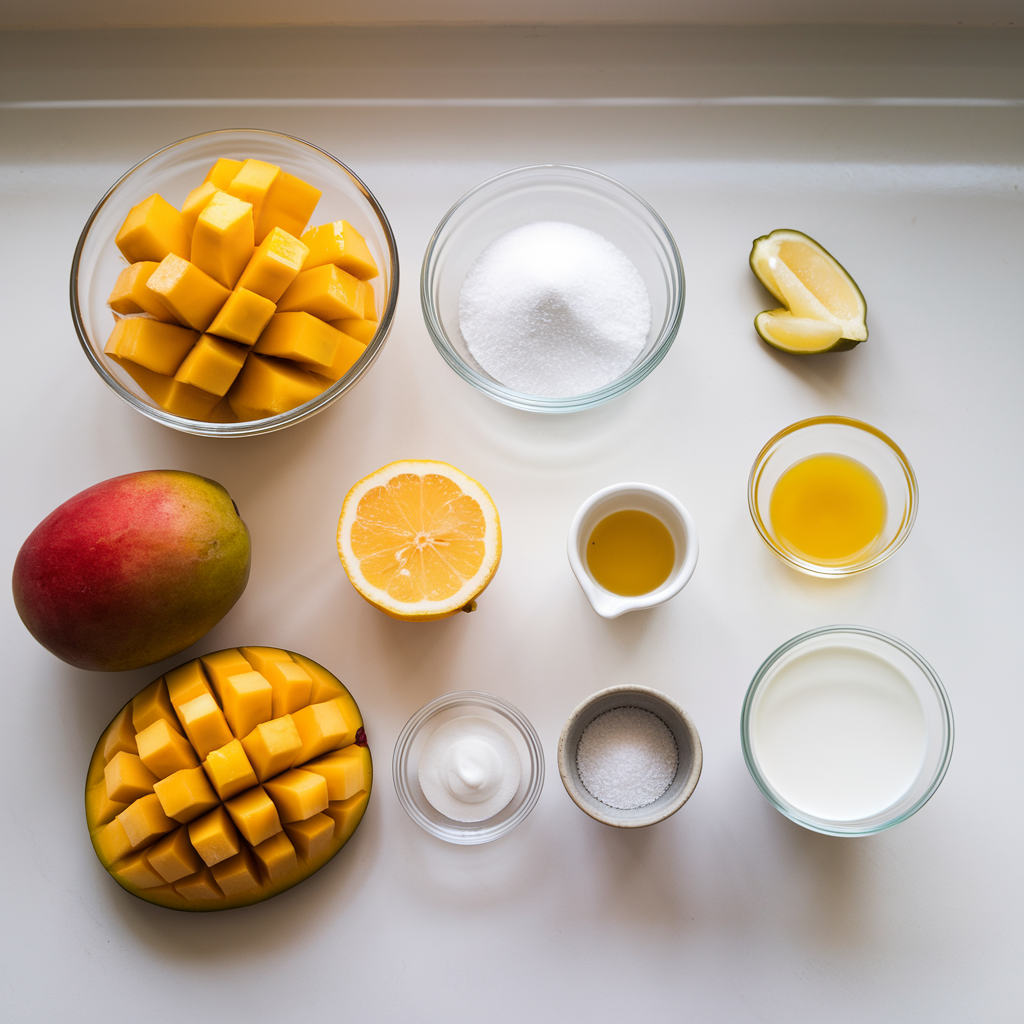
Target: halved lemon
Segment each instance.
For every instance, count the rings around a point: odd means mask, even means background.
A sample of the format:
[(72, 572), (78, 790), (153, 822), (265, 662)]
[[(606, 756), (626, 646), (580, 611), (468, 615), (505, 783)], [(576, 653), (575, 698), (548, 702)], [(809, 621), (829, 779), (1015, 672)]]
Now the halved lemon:
[[(802, 354), (847, 350), (868, 338), (866, 302), (858, 286), (838, 261), (817, 242), (801, 232), (790, 229), (778, 229), (755, 240), (750, 256), (751, 269), (761, 282), (787, 308), (760, 313), (754, 325), (763, 340), (784, 351)], [(797, 321), (815, 321), (823, 326), (819, 327)]]
[(476, 597), (486, 588), (497, 568), (501, 553), (500, 523), (496, 507), (484, 487), (448, 463), (425, 460), (406, 460), (390, 463), (356, 483), (344, 499), (337, 535), (339, 556), (350, 581), (363, 598), (388, 615), (404, 620), (427, 621), (474, 609)]

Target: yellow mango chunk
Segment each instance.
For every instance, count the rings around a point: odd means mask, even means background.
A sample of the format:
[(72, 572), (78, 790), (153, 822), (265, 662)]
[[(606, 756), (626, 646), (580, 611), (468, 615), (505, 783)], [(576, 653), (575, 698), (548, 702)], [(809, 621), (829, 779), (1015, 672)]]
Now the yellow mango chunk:
[(241, 834), (254, 847), (282, 830), (282, 827), (277, 808), (263, 788), (258, 786), (226, 802), (224, 806)]
[(272, 317), (256, 343), (254, 351), (262, 355), (291, 359), (306, 365), (315, 372), (323, 373), (331, 367), (342, 339), (341, 334), (322, 320), (306, 312), (278, 312)]
[(132, 725), (137, 733), (163, 718), (172, 728), (179, 729), (178, 717), (174, 712), (167, 690), (167, 685), (162, 678), (155, 680), (144, 689), (139, 691), (132, 700)]
[(303, 744), (294, 761), (296, 766), (328, 752), (353, 743), (355, 738), (355, 728), (350, 726), (346, 721), (339, 705), (333, 699), (317, 704), (311, 704), (291, 714), (292, 718)]
[(208, 329), (209, 333), (251, 346), (256, 342), (276, 311), (276, 305), (268, 299), (239, 286), (230, 295)]
[(308, 251), (305, 244), (281, 228), (276, 227), (259, 243), (236, 285), (254, 292), (276, 303), (301, 270)]
[(234, 414), (226, 397), (221, 399), (206, 417), (207, 421), (212, 422), (220, 422), (224, 423), (233, 422), (238, 422), (238, 417)]
[(131, 209), (115, 239), (115, 243), (129, 263), (148, 261), (160, 262), (170, 253), (184, 259), (188, 259), (190, 249), (189, 234), (185, 227), (181, 213), (159, 195), (154, 194)]
[(375, 291), (373, 285), (367, 281), (361, 283), (363, 316), (367, 319), (374, 320), (377, 318)]
[(351, 833), (354, 828), (357, 817), (362, 811), (368, 800), (369, 794), (364, 791), (344, 801), (330, 802), (324, 813), (335, 821), (334, 838), (338, 839)]
[(116, 753), (123, 751), (137, 755), (138, 751), (135, 736), (136, 732), (132, 720), (132, 707), (130, 703), (118, 713), (106, 732), (104, 740), (103, 751), (104, 762), (109, 762)]
[(165, 814), (156, 793), (150, 793), (137, 799), (116, 817), (121, 824), (133, 849), (148, 845), (161, 836), (174, 829), (178, 823)]
[(260, 723), (269, 721), (273, 716), (273, 691), (269, 682), (258, 672), (250, 670), (228, 678), (222, 685), (220, 694), (226, 719), (235, 737), (239, 739), (249, 734)]
[(291, 767), (297, 754), (302, 746), (302, 741), (290, 715), (286, 715), (258, 725), (253, 731), (240, 740), (242, 746), (260, 782), (275, 776)]
[(151, 888), (163, 884), (164, 880), (151, 865), (148, 859), (148, 851), (141, 850), (125, 857), (111, 866), (111, 873), (117, 878), (141, 889)]
[(283, 413), (309, 401), (330, 386), (330, 382), (324, 378), (299, 369), (287, 363), (251, 353), (227, 397), (233, 411), (242, 420), (254, 420)]
[(340, 220), (313, 228), (303, 234), (301, 239), (310, 249), (301, 269), (306, 270), (332, 263), (360, 280), (368, 280), (378, 276), (379, 271), (363, 236), (347, 221)]
[(273, 690), (273, 717), (277, 718), (288, 714), (308, 704), (313, 680), (306, 671), (295, 663), (287, 653), (275, 648), (245, 647), (240, 650), (253, 666), (266, 678)]
[(293, 659), (306, 670), (314, 680), (314, 686), (311, 695), (311, 703), (317, 703), (331, 699), (336, 699), (348, 725), (358, 731), (364, 724), (356, 703), (342, 683), (320, 665), (301, 655), (295, 654)]
[(301, 236), (322, 194), (320, 190), (299, 178), (282, 170), (269, 189), (263, 202), (256, 225), (256, 244), (260, 243), (276, 227), (280, 227), (297, 238)]
[(224, 715), (211, 693), (205, 693), (179, 706), (178, 713), (188, 738), (201, 759), (205, 759), (210, 752), (219, 748), (230, 742), (233, 737)]
[(263, 787), (273, 801), (282, 822), (291, 822), (304, 820), (325, 809), (329, 802), (326, 782), (323, 777), (300, 769), (292, 769), (266, 782)]
[(150, 277), (159, 265), (157, 261), (140, 261), (122, 270), (108, 299), (108, 306), (116, 313), (124, 315), (147, 313), (158, 320), (168, 322), (177, 322), (172, 314), (146, 286)]
[(94, 838), (94, 843), (101, 860), (108, 867), (129, 854), (132, 849), (132, 845), (119, 819), (114, 819), (97, 832)]
[(350, 337), (367, 345), (371, 342), (379, 326), (378, 321), (373, 319), (344, 319), (331, 321), (330, 325)]
[(199, 871), (174, 884), (175, 891), (185, 899), (198, 902), (216, 900), (222, 898), (222, 894), (213, 877), (209, 867), (204, 867)]
[(256, 785), (258, 781), (256, 774), (239, 740), (235, 739), (217, 750), (211, 752), (202, 764), (207, 776), (221, 800), (226, 800)]
[(180, 365), (174, 377), (175, 381), (193, 386), (219, 397), (226, 395), (241, 369), (247, 354), (247, 349), (208, 333), (202, 335)]
[(292, 843), (300, 859), (306, 861), (318, 858), (327, 852), (333, 839), (335, 824), (333, 819), (322, 813), (318, 813), (300, 822), (285, 824), (284, 829)]
[(286, 833), (283, 830), (253, 848), (253, 853), (269, 883), (274, 884), (297, 868), (298, 862), (295, 849)]
[(167, 816), (183, 824), (190, 822), (211, 810), (219, 804), (219, 798), (212, 788), (202, 767), (182, 769), (154, 784), (154, 791), (164, 812)]
[(177, 320), (199, 332), (205, 332), (230, 294), (230, 290), (192, 263), (172, 253), (164, 259), (150, 277), (146, 286), (173, 314)]
[(164, 720), (160, 719), (149, 726), (137, 735), (138, 754), (144, 765), (159, 779), (163, 779), (183, 769), (196, 768), (199, 762), (190, 743)]
[(206, 181), (190, 192), (183, 203), (181, 212), (185, 226), (190, 235), (194, 233), (196, 222), (200, 214), (218, 190), (218, 186), (211, 181)]
[(87, 788), (86, 795), (86, 801), (87, 817), (97, 825), (105, 825), (113, 819), (129, 805), (124, 802), (111, 801), (107, 793), (105, 781), (101, 781)]
[(198, 338), (196, 332), (177, 325), (144, 318), (120, 319), (115, 326), (105, 346), (105, 354), (127, 360), (159, 374), (173, 375)]
[(187, 829), (183, 826), (163, 838), (147, 851), (149, 865), (159, 875), (163, 882), (173, 883), (200, 870), (202, 866), (201, 860), (190, 842)]
[(240, 849), (240, 840), (236, 828), (223, 805), (187, 825), (190, 842), (205, 864), (211, 866), (236, 855)]
[(305, 311), (325, 321), (353, 318), (361, 319), (364, 315), (363, 298), (366, 289), (360, 289), (360, 280), (331, 264), (300, 272), (278, 302), (278, 309), (283, 312), (294, 311)]
[(230, 676), (242, 674), (250, 671), (252, 667), (237, 649), (230, 649), (203, 656), (200, 660), (207, 677), (223, 707), (223, 698), (221, 692), (221, 686)]
[(257, 889), (261, 886), (259, 870), (256, 862), (248, 849), (243, 849), (236, 856), (212, 866), (211, 872), (219, 888), (227, 897)]
[(203, 182), (209, 182), (215, 185), (217, 189), (224, 191), (242, 167), (243, 161), (227, 158), (221, 158), (216, 161), (207, 174)]
[(322, 776), (325, 780), (330, 801), (334, 802), (347, 800), (366, 788), (367, 771), (369, 756), (367, 748), (352, 743), (346, 747), (304, 764), (302, 770)]
[(254, 224), (258, 221), (260, 212), (268, 192), (281, 172), (278, 166), (255, 159), (247, 159), (242, 164), (235, 176), (225, 190), (229, 194), (252, 205)]
[(329, 367), (316, 370), (329, 380), (334, 381), (338, 380), (346, 374), (355, 364), (362, 355), (366, 348), (364, 344), (341, 332), (341, 340), (336, 350), (334, 359)]
[(164, 678), (170, 702), (180, 718), (180, 706), (198, 697), (212, 692), (207, 679), (199, 661), (193, 660), (172, 670), (166, 674)]
[(143, 763), (138, 756), (124, 751), (119, 751), (104, 768), (104, 775), (108, 798), (114, 801), (129, 804), (143, 795), (153, 792), (153, 785), (158, 779)]
[(255, 243), (252, 205), (222, 191), (217, 191), (198, 215), (191, 242), (191, 263), (228, 289), (232, 289), (252, 256)]
[(176, 381), (173, 377), (157, 373), (126, 360), (122, 361), (117, 357), (112, 357), (136, 382), (143, 391), (160, 406), (172, 414), (185, 418), (202, 420), (212, 417), (212, 411), (221, 400), (215, 395), (194, 386)]

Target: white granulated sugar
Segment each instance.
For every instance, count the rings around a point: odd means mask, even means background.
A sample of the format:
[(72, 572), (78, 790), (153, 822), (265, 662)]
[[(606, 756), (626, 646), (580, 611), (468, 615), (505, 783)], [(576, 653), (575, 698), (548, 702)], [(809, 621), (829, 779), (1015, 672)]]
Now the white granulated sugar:
[(576, 758), (578, 774), (586, 790), (598, 800), (615, 809), (633, 809), (647, 806), (664, 794), (676, 776), (678, 765), (678, 749), (671, 731), (661, 719), (651, 712), (635, 707), (621, 707), (606, 712), (594, 719), (583, 732), (577, 748)]
[(651, 328), (651, 302), (640, 272), (621, 250), (597, 233), (570, 223), (544, 221), (523, 225), (499, 237), (485, 249), (468, 270), (460, 295), (459, 314), (461, 331), (472, 356), (487, 373), (506, 386), (525, 394), (547, 397), (568, 397), (596, 390), (622, 376), (642, 351)]

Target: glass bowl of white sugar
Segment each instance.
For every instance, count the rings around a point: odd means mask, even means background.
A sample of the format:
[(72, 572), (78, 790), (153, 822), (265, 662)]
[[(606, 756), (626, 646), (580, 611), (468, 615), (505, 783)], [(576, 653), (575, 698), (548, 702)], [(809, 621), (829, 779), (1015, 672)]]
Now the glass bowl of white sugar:
[(517, 408), (551, 414), (588, 409), (623, 394), (651, 373), (667, 353), (680, 327), (685, 293), (683, 267), (672, 234), (661, 218), (642, 198), (617, 181), (593, 170), (565, 165), (538, 165), (511, 170), (482, 183), (458, 201), (440, 222), (426, 249), (421, 277), (421, 300), (426, 326), (438, 351), (457, 374), (491, 398)]
[(694, 792), (702, 770), (702, 748), (698, 732), (688, 713), (667, 695), (646, 687), (623, 685), (603, 689), (589, 697), (572, 712), (562, 731), (558, 748), (559, 772), (567, 793), (580, 809), (599, 822), (621, 828), (642, 828), (664, 820), (680, 809)]

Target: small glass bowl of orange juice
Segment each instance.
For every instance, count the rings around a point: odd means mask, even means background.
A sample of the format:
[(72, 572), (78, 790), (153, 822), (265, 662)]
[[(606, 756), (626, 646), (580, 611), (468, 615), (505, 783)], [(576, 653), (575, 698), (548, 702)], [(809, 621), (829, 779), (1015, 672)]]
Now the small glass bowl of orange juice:
[(907, 538), (917, 515), (918, 489), (914, 472), (904, 453), (888, 436), (869, 424), (842, 416), (823, 416), (798, 421), (778, 433), (763, 447), (752, 467), (748, 483), (748, 504), (753, 521), (766, 544), (784, 562), (806, 573), (823, 577), (841, 577), (869, 569), (888, 558)]

